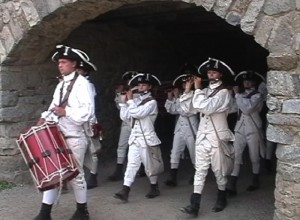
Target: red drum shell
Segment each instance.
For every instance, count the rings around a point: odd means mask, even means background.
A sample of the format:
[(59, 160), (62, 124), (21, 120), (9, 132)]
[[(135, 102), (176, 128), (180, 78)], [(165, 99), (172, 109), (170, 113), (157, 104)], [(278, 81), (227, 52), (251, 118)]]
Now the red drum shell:
[(52, 122), (47, 122), (43, 124), (44, 125), (31, 127), (26, 133), (22, 133), (18, 139), (17, 142), (25, 161), (29, 167), (31, 173), (37, 188), (41, 191), (48, 190), (59, 186), (62, 181), (67, 181), (72, 179), (78, 175), (79, 171), (76, 165), (77, 165), (70, 150), (65, 141), (56, 123)]

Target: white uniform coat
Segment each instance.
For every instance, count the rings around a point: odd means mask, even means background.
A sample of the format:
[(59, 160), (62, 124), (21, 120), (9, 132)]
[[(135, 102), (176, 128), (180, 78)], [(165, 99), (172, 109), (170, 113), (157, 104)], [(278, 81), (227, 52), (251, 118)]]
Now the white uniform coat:
[[(80, 174), (71, 181), (77, 203), (84, 203), (87, 201), (86, 194), (86, 182), (84, 176), (83, 167), (84, 157), (87, 147), (87, 139), (85, 134), (84, 125), (89, 123), (90, 118), (94, 112), (94, 101), (91, 97), (91, 93), (89, 83), (83, 76), (79, 75), (78, 76), (74, 84), (65, 109), (67, 116), (59, 118), (50, 111), (53, 107), (60, 105), (60, 97), (66, 94), (67, 88), (73, 78), (74, 78), (75, 72), (63, 77), (63, 80), (57, 86), (54, 93), (53, 98), (48, 111), (42, 113), (42, 118), (44, 118), (48, 121), (56, 121), (58, 124), (65, 138), (68, 145), (72, 151), (75, 158), (80, 166)], [(57, 189), (44, 191), (43, 199), (43, 203), (49, 204), (53, 204), (56, 199), (58, 191)]]
[(173, 169), (177, 169), (179, 164), (180, 156), (184, 151), (185, 148), (187, 145), (192, 163), (195, 164), (195, 140), (198, 127), (199, 123), (197, 112), (192, 113), (183, 111), (180, 103), (179, 98), (173, 98), (173, 100), (167, 99), (165, 103), (165, 108), (167, 112), (173, 115), (179, 115), (175, 127), (174, 133), (173, 144), (170, 158), (171, 168)]
[(242, 154), (247, 144), (249, 148), (250, 158), (253, 163), (258, 163), (260, 159), (259, 155), (261, 154), (263, 158), (265, 154), (265, 150), (264, 139), (262, 133), (262, 123), (260, 115), (260, 112), (263, 106), (263, 98), (262, 94), (257, 92), (250, 97), (246, 97), (255, 90), (253, 89), (249, 89), (244, 92), (235, 95), (236, 103), (238, 110), (238, 119), (235, 128), (235, 140), (234, 144), (235, 150), (235, 163), (240, 164), (242, 163)]
[(196, 89), (195, 92), (184, 93), (180, 98), (183, 110), (186, 112), (197, 110), (200, 114), (200, 122), (196, 140), (196, 158), (195, 166), (196, 170), (194, 180), (194, 192), (201, 194), (203, 189), (205, 180), (210, 164), (215, 175), (219, 190), (225, 190), (227, 180), (225, 176), (223, 176), (221, 169), (218, 141), (215, 130), (212, 123), (212, 119), (220, 139), (226, 141), (234, 141), (234, 136), (228, 127), (227, 118), (229, 107), (232, 97), (227, 89), (223, 89), (218, 92), (212, 97), (208, 97), (212, 92), (220, 86), (222, 82), (219, 81), (214, 84), (210, 84), (208, 88), (202, 89)]
[[(147, 146), (156, 146), (161, 143), (154, 129), (154, 123), (157, 117), (158, 111), (157, 102), (153, 99), (149, 101), (142, 105), (140, 105), (143, 100), (151, 97), (151, 93), (140, 95), (140, 96), (131, 100), (128, 100), (126, 104), (120, 102), (120, 118), (123, 120), (130, 120), (133, 126), (131, 132), (128, 143), (129, 145), (128, 157), (128, 161), (126, 170), (124, 178), (124, 185), (128, 186), (130, 187), (134, 180), (136, 174), (142, 162), (143, 163), (146, 171), (148, 169), (146, 161), (146, 154)], [(149, 181), (153, 184), (157, 184), (157, 176), (151, 176)]]

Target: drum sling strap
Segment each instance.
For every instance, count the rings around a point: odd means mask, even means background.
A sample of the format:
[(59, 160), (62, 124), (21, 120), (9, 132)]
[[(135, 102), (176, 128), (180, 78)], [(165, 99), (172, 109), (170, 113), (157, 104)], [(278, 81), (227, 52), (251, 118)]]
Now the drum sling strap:
[[(220, 91), (224, 89), (226, 89), (226, 87), (222, 84), (218, 86), (212, 93), (207, 96), (207, 98), (210, 98), (214, 96)], [(204, 117), (204, 115), (202, 112), (201, 117)]]
[[(156, 100), (152, 97), (149, 97), (143, 100), (142, 101), (138, 106), (144, 105), (146, 103), (152, 100)], [(136, 118), (132, 118), (132, 121), (131, 128), (133, 128), (136, 120)]]
[(74, 77), (71, 81), (71, 82), (67, 88), (67, 91), (63, 98), (62, 95), (63, 95), (63, 91), (64, 83), (63, 83), (61, 88), (60, 91), (60, 100), (59, 107), (65, 108), (67, 106), (67, 102), (70, 94), (72, 90), (74, 84), (79, 75), (76, 71)]

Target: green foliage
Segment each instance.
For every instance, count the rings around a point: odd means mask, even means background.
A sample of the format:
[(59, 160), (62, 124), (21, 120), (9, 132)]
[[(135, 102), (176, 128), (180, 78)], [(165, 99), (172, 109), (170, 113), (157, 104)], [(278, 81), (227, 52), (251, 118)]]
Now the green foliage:
[(9, 189), (13, 188), (15, 185), (15, 184), (4, 181), (0, 181), (0, 192), (2, 190)]

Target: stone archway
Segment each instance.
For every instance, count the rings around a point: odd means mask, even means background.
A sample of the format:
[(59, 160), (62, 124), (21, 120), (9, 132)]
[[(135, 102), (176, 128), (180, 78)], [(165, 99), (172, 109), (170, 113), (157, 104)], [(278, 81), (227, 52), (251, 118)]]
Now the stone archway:
[[(73, 30), (83, 22), (92, 19), (106, 12), (128, 4), (136, 4), (147, 1), (132, 0), (124, 1), (56, 1), (49, 0), (43, 2), (24, 0), (17, 1), (4, 1), (0, 4), (2, 15), (0, 34), (0, 44), (1, 66), (0, 79), (1, 84), (0, 121), (0, 139), (1, 143), (0, 154), (0, 162), (2, 169), (0, 179), (6, 179), (20, 181), (23, 177), (23, 164), (15, 145), (15, 138), (21, 130), (32, 124), (39, 115), (40, 110), (46, 107), (55, 83), (52, 72), (57, 70), (47, 60), (54, 46), (64, 40), (69, 34)], [(275, 219), (296, 218), (300, 216), (299, 193), (300, 182), (299, 167), (299, 127), (300, 123), (299, 118), (300, 111), (299, 104), (299, 51), (300, 15), (299, 11), (300, 5), (293, 1), (250, 0), (238, 1), (226, 0), (222, 1), (214, 0), (179, 1), (204, 7), (207, 11), (211, 11), (233, 26), (238, 26), (247, 34), (252, 35), (259, 44), (270, 52), (268, 59), (268, 85), (269, 93), (268, 106), (270, 110), (268, 117), (270, 125), (267, 132), (267, 136), (269, 140), (279, 143), (277, 151), (278, 163), (275, 195), (276, 199), (275, 206), (276, 206)]]

